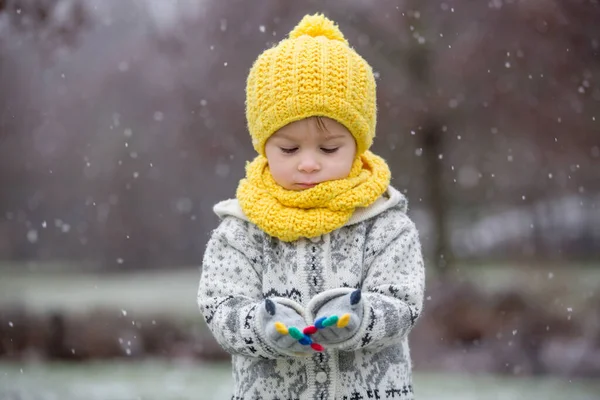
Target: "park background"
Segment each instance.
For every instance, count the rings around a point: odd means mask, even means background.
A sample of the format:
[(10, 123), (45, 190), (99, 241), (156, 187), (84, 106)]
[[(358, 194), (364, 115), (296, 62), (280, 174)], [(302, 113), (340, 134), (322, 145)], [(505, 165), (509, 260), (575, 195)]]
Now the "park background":
[(325, 0), (319, 1), (245, 0), (0, 0), (0, 399), (227, 399), (231, 382), (227, 357), (210, 336), (195, 303), (204, 246), (218, 221), (211, 208), (217, 201), (233, 197), (246, 162), (254, 156), (244, 121), (244, 88), (247, 72), (258, 54), (284, 38), (305, 13), (322, 12), (337, 22), (352, 46), (373, 66), (378, 84), (378, 123), (374, 151), (386, 158), (393, 172), (393, 184), (409, 198), (409, 214), (419, 229), (426, 259), (427, 287), (424, 315), (410, 337), (418, 399), (522, 399), (534, 396), (549, 399), (600, 399), (600, 39), (600, 3), (596, 0)]

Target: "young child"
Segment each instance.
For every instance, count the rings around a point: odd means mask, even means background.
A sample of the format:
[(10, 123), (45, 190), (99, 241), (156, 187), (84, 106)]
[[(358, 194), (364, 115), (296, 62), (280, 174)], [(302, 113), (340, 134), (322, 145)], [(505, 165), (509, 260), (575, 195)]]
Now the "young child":
[(369, 151), (376, 129), (376, 87), (371, 67), (350, 47), (335, 23), (320, 14), (305, 16), (285, 40), (260, 55), (250, 70), (246, 90), (246, 115), (253, 146), (259, 154), (246, 168), (246, 177), (240, 181), (235, 198), (215, 205), (215, 213), (223, 220), (213, 232), (205, 252), (197, 301), (205, 320), (219, 344), (233, 356), (234, 399), (413, 399), (410, 356), (407, 336), (422, 311), (424, 287), (424, 270), (418, 233), (406, 213), (406, 197), (389, 185), (390, 171), (384, 160)]

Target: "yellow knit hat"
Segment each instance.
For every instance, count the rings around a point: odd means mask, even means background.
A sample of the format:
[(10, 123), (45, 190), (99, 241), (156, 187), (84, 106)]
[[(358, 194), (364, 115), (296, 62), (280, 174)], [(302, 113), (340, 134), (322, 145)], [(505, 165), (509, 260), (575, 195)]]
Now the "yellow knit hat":
[(368, 63), (352, 49), (335, 23), (319, 14), (305, 16), (289, 35), (276, 46), (263, 52), (254, 63), (248, 76), (246, 90), (246, 116), (250, 133), (254, 147), (259, 154), (264, 155), (264, 146), (267, 140), (275, 131), (292, 122), (312, 116), (323, 116), (331, 118), (344, 125), (353, 135), (357, 143), (357, 155), (361, 154), (371, 146), (375, 134), (376, 118), (376, 85), (372, 70)]

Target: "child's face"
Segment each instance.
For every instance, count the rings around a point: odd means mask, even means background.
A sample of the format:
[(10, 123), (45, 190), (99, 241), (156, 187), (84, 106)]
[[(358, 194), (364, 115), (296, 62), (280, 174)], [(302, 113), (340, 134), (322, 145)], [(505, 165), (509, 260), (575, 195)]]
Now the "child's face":
[(304, 190), (312, 187), (319, 183), (327, 181), (346, 178), (349, 173), (356, 155), (356, 142), (350, 132), (341, 124), (334, 120), (324, 117), (311, 117), (291, 123), (275, 132), (267, 141), (265, 145), (265, 151), (272, 176), (279, 185), (288, 190)]

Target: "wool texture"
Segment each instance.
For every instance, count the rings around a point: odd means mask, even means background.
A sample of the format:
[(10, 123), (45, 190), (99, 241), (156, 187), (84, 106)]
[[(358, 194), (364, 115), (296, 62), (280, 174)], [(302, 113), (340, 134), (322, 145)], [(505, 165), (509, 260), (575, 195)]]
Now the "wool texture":
[[(219, 344), (232, 354), (233, 376), (232, 398), (237, 400), (354, 399), (414, 399), (408, 336), (422, 311), (424, 287), (424, 269), (417, 229), (406, 214), (404, 197), (396, 191), (385, 202), (377, 202), (364, 211), (365, 218), (317, 238), (285, 242), (269, 236), (250, 221), (237, 217), (237, 211), (225, 216), (212, 235), (205, 252), (198, 294), (198, 304), (208, 326)], [(312, 325), (325, 303), (353, 293), (357, 288), (361, 289), (364, 315), (356, 333), (342, 342), (325, 346), (325, 351), (302, 357), (291, 356), (271, 343), (265, 332), (261, 314), (265, 298), (297, 310), (304, 316), (306, 325)]]
[(241, 180), (237, 190), (236, 196), (245, 215), (251, 221), (268, 234), (289, 243), (302, 237), (310, 238), (328, 233), (343, 226), (358, 207), (367, 207), (377, 200), (387, 189), (390, 182), (390, 171), (385, 161), (377, 155), (367, 151), (355, 159), (348, 178), (323, 182), (310, 189), (299, 191), (287, 190), (277, 184), (271, 174), (265, 157), (259, 155), (246, 168), (246, 178)]
[(376, 82), (371, 67), (356, 51), (352, 49), (335, 23), (320, 14), (305, 16), (286, 38), (276, 46), (263, 52), (254, 63), (249, 73), (246, 84), (246, 118), (253, 145), (257, 152), (264, 156), (264, 146), (269, 137), (280, 128), (292, 122), (314, 116), (322, 116), (332, 118), (345, 126), (353, 135), (357, 144), (357, 154), (361, 154), (370, 148), (375, 135), (376, 119)]

